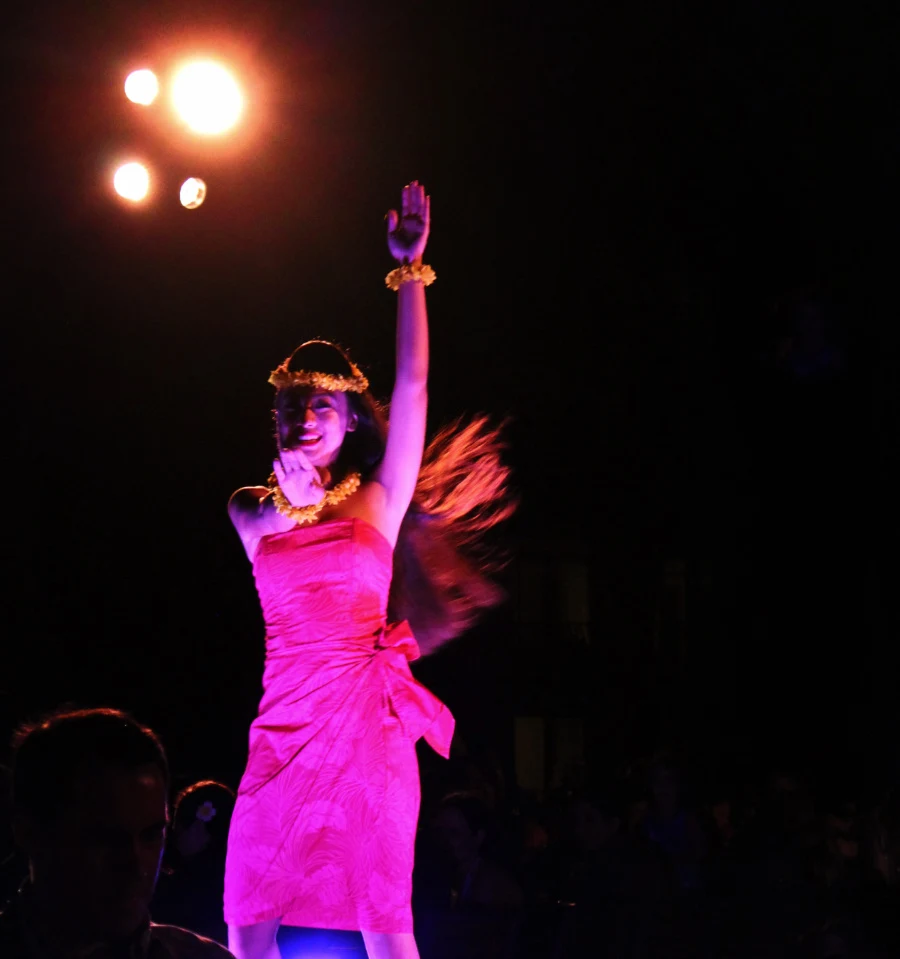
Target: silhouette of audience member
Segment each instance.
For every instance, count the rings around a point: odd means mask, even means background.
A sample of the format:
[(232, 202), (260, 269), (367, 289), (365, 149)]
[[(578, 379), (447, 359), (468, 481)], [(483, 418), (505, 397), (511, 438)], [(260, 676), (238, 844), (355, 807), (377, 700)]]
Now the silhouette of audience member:
[(812, 288), (791, 290), (776, 306), (776, 314), (783, 326), (775, 357), (777, 367), (799, 381), (819, 381), (832, 379), (843, 373), (845, 366), (844, 353), (840, 345), (840, 333), (836, 308), (823, 291)]
[(674, 761), (661, 757), (652, 763), (649, 772), (651, 801), (644, 824), (648, 839), (657, 845), (664, 854), (673, 871), (676, 887), (680, 892), (691, 893), (702, 887), (702, 869), (709, 850), (709, 843), (699, 818), (688, 806), (681, 771)]
[(667, 901), (668, 886), (665, 871), (657, 853), (640, 835), (627, 833), (625, 805), (614, 786), (601, 783), (590, 783), (573, 796), (570, 806), (570, 854), (560, 877), (560, 895), (576, 907), (574, 954), (623, 959), (644, 955)]
[(452, 794), (443, 800), (433, 819), (439, 845), (450, 868), (450, 902), (457, 907), (473, 906), (488, 909), (516, 909), (524, 903), (522, 889), (512, 874), (486, 854), (486, 844), (489, 837), (489, 810), (479, 798), (466, 794)]
[(729, 848), (728, 863), (733, 902), (728, 940), (743, 943), (743, 955), (769, 956), (783, 943), (799, 943), (802, 937), (820, 921), (819, 895), (813, 877), (813, 861), (820, 837), (814, 800), (809, 786), (800, 774), (775, 766), (766, 774), (754, 814), (736, 835)]
[(235, 800), (234, 792), (222, 783), (207, 780), (192, 784), (180, 792), (175, 801), (169, 840), (152, 909), (154, 919), (192, 930), (222, 943), (227, 942), (227, 929), (223, 914), (224, 868), (228, 831)]
[[(429, 819), (432, 855), (418, 859), (416, 866), (418, 883), (417, 930), (421, 930), (420, 951), (428, 959), (499, 959), (511, 955), (519, 930), (523, 892), (517, 881), (495, 856), (492, 846), (496, 837), (492, 828), (494, 817), (481, 798), (465, 793), (453, 793), (443, 799)], [(422, 879), (428, 888), (422, 889)]]
[(60, 711), (35, 724), (23, 726), (13, 739), (12, 792), (14, 835), (28, 858), (29, 876), (19, 893), (0, 916), (0, 956), (7, 959), (225, 959), (231, 955), (220, 946), (183, 929), (150, 923), (148, 910), (160, 864), (167, 827), (168, 768), (165, 753), (155, 734), (124, 713), (109, 709)]

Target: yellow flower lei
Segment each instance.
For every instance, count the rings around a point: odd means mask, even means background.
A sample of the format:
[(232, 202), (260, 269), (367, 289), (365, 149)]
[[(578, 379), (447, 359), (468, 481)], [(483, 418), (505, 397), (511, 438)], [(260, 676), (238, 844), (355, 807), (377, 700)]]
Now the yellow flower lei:
[(268, 485), (271, 490), (276, 512), (293, 520), (299, 525), (316, 522), (320, 512), (327, 507), (333, 506), (342, 502), (359, 489), (361, 482), (361, 476), (357, 471), (350, 474), (334, 487), (326, 492), (322, 500), (318, 503), (300, 507), (293, 506), (283, 492), (274, 473), (269, 478)]

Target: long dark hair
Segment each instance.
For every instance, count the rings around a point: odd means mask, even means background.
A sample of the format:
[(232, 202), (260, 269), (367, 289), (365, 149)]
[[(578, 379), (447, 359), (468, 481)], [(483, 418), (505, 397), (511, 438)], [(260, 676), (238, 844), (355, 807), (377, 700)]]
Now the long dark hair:
[[(441, 428), (426, 447), (413, 499), (402, 523), (393, 557), (393, 575), (387, 608), (390, 620), (408, 620), (424, 656), (474, 625), (482, 611), (498, 604), (505, 597), (494, 578), (505, 562), (501, 553), (486, 542), (487, 532), (514, 512), (517, 504), (509, 489), (510, 470), (503, 460), (502, 423), (494, 426), (486, 415), (478, 415), (466, 422), (461, 418)], [(368, 391), (346, 393), (350, 411), (358, 417), (357, 429), (346, 435), (333, 472), (336, 480), (355, 470), (366, 480), (372, 475), (384, 456), (388, 426), (387, 409)], [(326, 341), (314, 340), (298, 346), (287, 362), (288, 371), (312, 371), (346, 377), (352, 376), (354, 368), (344, 348)], [(288, 393), (286, 388), (275, 395), (276, 417), (279, 409), (279, 395)]]
[[(173, 827), (179, 823), (186, 828), (199, 818), (204, 822), (214, 847), (223, 854), (235, 801), (235, 795), (232, 789), (223, 783), (213, 780), (201, 780), (181, 789), (173, 804)], [(202, 807), (208, 803), (210, 807), (203, 811)]]

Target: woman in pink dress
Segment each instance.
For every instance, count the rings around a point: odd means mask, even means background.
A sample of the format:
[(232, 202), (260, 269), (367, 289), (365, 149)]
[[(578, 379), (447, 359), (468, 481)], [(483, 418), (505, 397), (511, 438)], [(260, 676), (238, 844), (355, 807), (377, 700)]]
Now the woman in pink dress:
[(225, 878), (225, 917), (229, 927), (229, 947), (238, 959), (277, 959), (276, 934), (280, 924), (361, 931), (370, 959), (417, 958), (410, 907), (414, 841), (419, 807), (419, 782), (415, 743), (420, 736), (447, 758), (455, 722), (447, 708), (412, 677), (408, 663), (468, 627), (480, 610), (499, 600), (487, 555), (477, 553), (482, 532), (512, 512), (497, 432), (483, 418), (444, 429), (425, 450), (428, 338), (425, 290), (435, 275), (422, 261), (430, 226), (430, 199), (415, 181), (403, 189), (401, 210), (388, 212), (388, 247), (399, 266), (388, 274), (387, 285), (398, 294), (396, 375), (388, 420), (370, 393), (365, 376), (341, 349), (322, 340), (303, 343), (273, 374), (278, 452), (269, 486), (238, 489), (228, 509), (251, 562), (266, 626), (266, 660), (259, 714), (251, 728), (248, 760), (231, 822)]

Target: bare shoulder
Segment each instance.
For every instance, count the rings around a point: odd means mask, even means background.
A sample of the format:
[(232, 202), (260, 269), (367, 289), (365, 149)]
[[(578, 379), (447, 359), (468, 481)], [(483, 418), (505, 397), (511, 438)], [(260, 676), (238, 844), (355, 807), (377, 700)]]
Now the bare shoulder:
[(272, 528), (265, 514), (264, 501), (269, 491), (266, 487), (246, 487), (238, 490), (230, 497), (228, 505), (229, 517), (242, 542), (248, 558), (252, 562), (261, 537), (280, 530)]
[(234, 492), (228, 501), (228, 512), (234, 523), (258, 514), (260, 502), (270, 492), (267, 487), (260, 486), (242, 487)]

